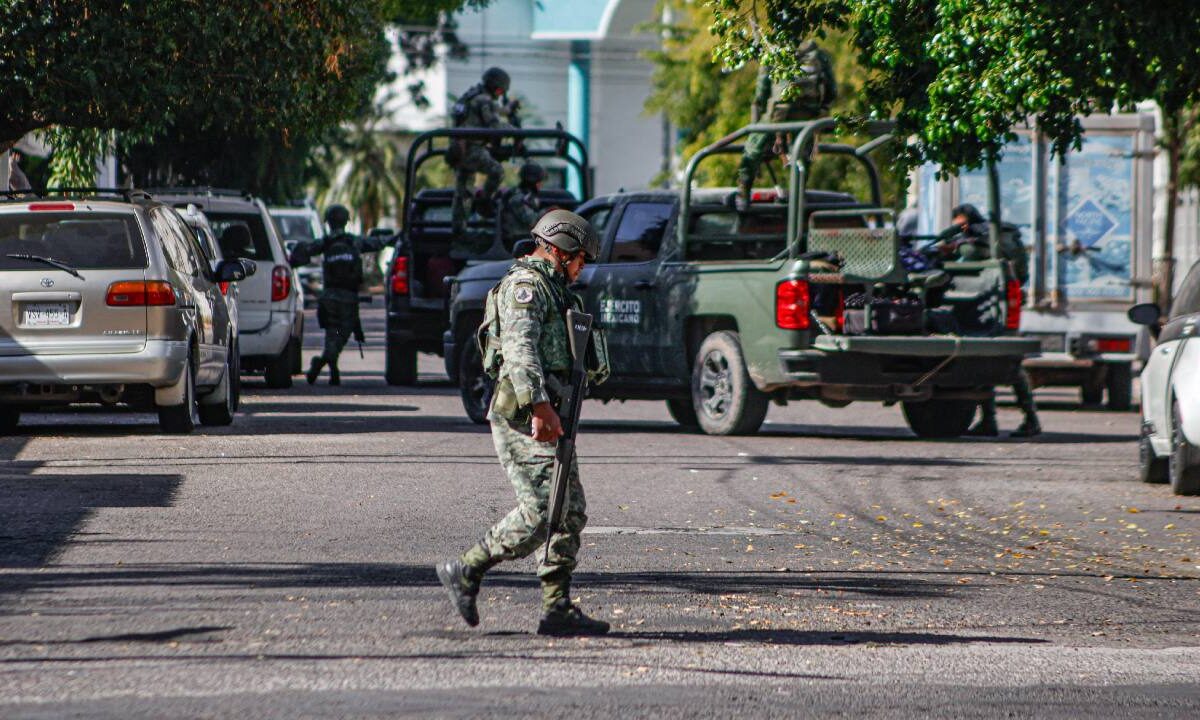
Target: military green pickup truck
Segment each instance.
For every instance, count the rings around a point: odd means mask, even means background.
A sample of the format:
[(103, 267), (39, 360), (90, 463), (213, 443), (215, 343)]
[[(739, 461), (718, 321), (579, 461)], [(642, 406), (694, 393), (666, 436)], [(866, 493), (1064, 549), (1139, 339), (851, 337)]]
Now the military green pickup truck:
[[(606, 384), (590, 389), (591, 397), (603, 400), (664, 399), (674, 420), (710, 434), (750, 434), (760, 428), (770, 404), (810, 398), (838, 408), (854, 401), (900, 402), (909, 425), (919, 437), (957, 437), (967, 430), (978, 402), (1014, 380), (1024, 356), (1038, 351), (1037, 341), (1014, 337), (1020, 309), (1020, 288), (1005, 261), (947, 262), (942, 268), (914, 274), (904, 270), (889, 208), (882, 208), (878, 174), (870, 154), (890, 140), (886, 127), (872, 127), (873, 139), (860, 146), (818, 142), (818, 158), (849, 155), (869, 178), (872, 196), (866, 204), (847, 194), (808, 189), (806, 164), (792, 164), (786, 197), (773, 190), (756, 191), (746, 213), (734, 210), (730, 189), (694, 189), (691, 182), (704, 159), (741, 150), (740, 140), (753, 132), (787, 133), (794, 138), (791, 157), (834, 124), (830, 121), (748, 126), (698, 153), (688, 165), (684, 189), (615, 194), (594, 198), (576, 210), (594, 224), (603, 241), (599, 262), (589, 265), (574, 286), (607, 334), (614, 373)], [(460, 383), (465, 410), (473, 420), (483, 423), (490, 394), (472, 338), (481, 318), (484, 295), (505, 272), (511, 260), (470, 266), (453, 278), (450, 290), (450, 328), (444, 337), (447, 372)]]

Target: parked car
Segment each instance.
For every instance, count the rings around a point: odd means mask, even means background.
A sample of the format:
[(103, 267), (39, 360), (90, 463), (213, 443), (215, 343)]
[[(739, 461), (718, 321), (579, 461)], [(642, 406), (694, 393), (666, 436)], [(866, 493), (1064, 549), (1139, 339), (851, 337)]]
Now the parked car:
[(301, 353), (303, 334), (303, 299), (278, 232), (264, 204), (259, 200), (236, 191), (201, 188), (167, 188), (154, 191), (157, 199), (179, 208), (194, 204), (205, 214), (226, 257), (253, 260), (259, 265), (259, 272), (244, 281), (240, 289), (238, 341), (242, 372), (263, 372), (268, 388), (291, 388), (293, 375), (301, 374)]
[(1147, 326), (1156, 343), (1141, 373), (1142, 425), (1139, 443), (1139, 477), (1145, 483), (1169, 482), (1174, 493), (1184, 495), (1200, 495), (1200, 341), (1197, 337), (1200, 320), (1200, 262), (1190, 269), (1182, 283), (1164, 323), (1160, 323), (1160, 309), (1152, 303), (1137, 304), (1128, 311), (1129, 320)]
[(122, 403), (157, 413), (162, 430), (171, 433), (190, 433), (197, 424), (230, 425), (235, 412), (231, 381), (236, 370), (236, 336), (218, 283), (243, 280), (247, 267), (238, 259), (210, 265), (191, 231), (173, 208), (136, 189), (111, 192), (0, 200), (0, 428), (9, 432), (18, 424), (22, 410), (81, 402)]
[[(320, 217), (313, 207), (272, 207), (268, 210), (289, 255), (298, 243), (321, 239), (325, 233)], [(295, 268), (297, 278), (308, 302), (315, 303), (323, 288), (323, 275), (320, 263), (312, 263)]]
[[(207, 218), (197, 206), (190, 204), (180, 214), (186, 223), (193, 232), (205, 258), (215, 273), (218, 267), (225, 259), (219, 244)], [(231, 377), (231, 391), (233, 395), (233, 406), (236, 411), (240, 406), (241, 385), (240, 370), (240, 355), (236, 350), (239, 319), (240, 283), (219, 282), (218, 286), (225, 301), (235, 339), (232, 366), (235, 370)], [(243, 259), (247, 277), (254, 275), (257, 271), (257, 263), (248, 259)]]

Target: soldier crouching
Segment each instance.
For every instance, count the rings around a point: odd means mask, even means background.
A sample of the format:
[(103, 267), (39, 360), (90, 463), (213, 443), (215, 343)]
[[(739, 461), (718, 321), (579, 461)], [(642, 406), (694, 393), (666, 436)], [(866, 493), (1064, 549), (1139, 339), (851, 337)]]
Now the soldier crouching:
[[(476, 599), (485, 572), (502, 561), (526, 557), (541, 545), (545, 535), (557, 440), (564, 432), (556, 408), (572, 363), (565, 315), (568, 309), (582, 310), (582, 301), (567, 288), (599, 251), (599, 238), (589, 222), (569, 211), (555, 209), (541, 218), (532, 231), (538, 250), (516, 264), (489, 294), (480, 331), (485, 370), (498, 381), (488, 414), (498, 458), (515, 490), (519, 504), (459, 558), (437, 565), (437, 574), (463, 618), (472, 626), (479, 624)], [(537, 569), (543, 592), (543, 614), (537, 633), (552, 635), (594, 635), (608, 632), (609, 623), (588, 617), (570, 601), (570, 583), (587, 518), (585, 500), (576, 462), (572, 459), (566, 513), (558, 531), (550, 538), (549, 551)], [(603, 382), (608, 373), (603, 335), (596, 335), (593, 345), (596, 359), (591, 374), (595, 382)]]

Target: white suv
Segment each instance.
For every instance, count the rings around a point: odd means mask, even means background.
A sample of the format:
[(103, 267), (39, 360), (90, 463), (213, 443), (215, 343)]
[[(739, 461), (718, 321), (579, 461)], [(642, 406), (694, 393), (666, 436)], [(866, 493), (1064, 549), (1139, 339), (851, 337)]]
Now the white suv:
[(195, 204), (208, 218), (225, 258), (244, 258), (257, 262), (258, 272), (240, 283), (238, 340), (242, 371), (263, 371), (267, 386), (273, 388), (291, 388), (293, 376), (302, 372), (301, 357), (303, 330), (303, 301), (280, 236), (265, 206), (261, 201), (236, 191), (205, 189), (170, 188), (152, 191), (156, 200), (181, 208)]

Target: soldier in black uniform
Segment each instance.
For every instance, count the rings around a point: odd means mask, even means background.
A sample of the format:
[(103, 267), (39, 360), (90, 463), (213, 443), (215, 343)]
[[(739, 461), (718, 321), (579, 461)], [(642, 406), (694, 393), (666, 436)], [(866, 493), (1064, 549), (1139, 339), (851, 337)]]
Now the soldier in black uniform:
[(345, 345), (353, 334), (361, 332), (358, 308), (358, 293), (362, 280), (362, 252), (377, 252), (390, 241), (390, 237), (363, 238), (345, 231), (350, 217), (348, 209), (341, 205), (332, 205), (324, 214), (330, 233), (320, 240), (297, 244), (288, 260), (293, 265), (309, 264), (313, 255), (321, 255), (324, 287), (319, 301), (317, 314), (320, 327), (326, 331), (323, 353), (313, 358), (305, 374), (308, 384), (314, 384), (325, 364), (330, 367), (330, 385), (340, 385), (338, 358)]

